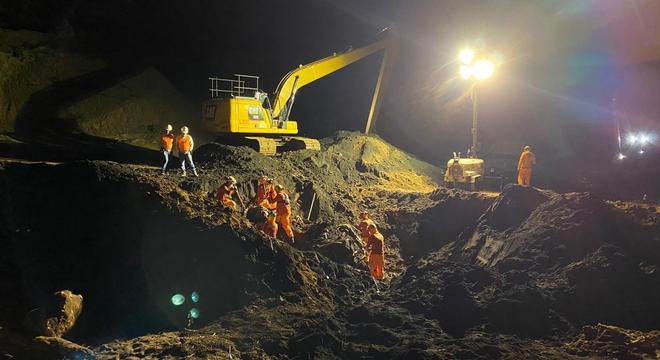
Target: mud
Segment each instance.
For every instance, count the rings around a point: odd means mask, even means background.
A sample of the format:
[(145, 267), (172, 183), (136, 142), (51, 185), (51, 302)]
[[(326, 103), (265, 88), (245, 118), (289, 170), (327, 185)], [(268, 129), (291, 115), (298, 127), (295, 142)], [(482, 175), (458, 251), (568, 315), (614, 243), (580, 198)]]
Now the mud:
[[(657, 330), (660, 324), (659, 221), (657, 206), (606, 201), (590, 193), (565, 193), (509, 186), (499, 196), (439, 188), (440, 169), (418, 161), (376, 137), (340, 133), (323, 141), (323, 151), (290, 153), (267, 158), (249, 149), (210, 145), (195, 152), (201, 176), (182, 178), (174, 171), (162, 177), (155, 168), (100, 161), (71, 162), (59, 165), (3, 163), (0, 175), (2, 185), (0, 274), (1, 278), (0, 343), (14, 356), (38, 358), (43, 354), (19, 326), (23, 315), (56, 290), (69, 289), (84, 296), (85, 305), (77, 324), (65, 338), (87, 347), (60, 354), (94, 354), (98, 359), (135, 358), (361, 359), (366, 358), (418, 359), (531, 358), (568, 359), (584, 357), (657, 358)], [(244, 202), (252, 201), (257, 176), (265, 173), (274, 177), (292, 194), (297, 242), (293, 246), (278, 239), (271, 244), (240, 211), (232, 214), (219, 206), (212, 196), (225, 175), (236, 176)], [(360, 209), (368, 209), (386, 237), (387, 280), (376, 285), (367, 273), (354, 227)], [(187, 296), (183, 306), (173, 306), (169, 299), (177, 292)], [(186, 315), (193, 305), (201, 315), (191, 322)], [(199, 292), (200, 301), (194, 304), (188, 294)]]

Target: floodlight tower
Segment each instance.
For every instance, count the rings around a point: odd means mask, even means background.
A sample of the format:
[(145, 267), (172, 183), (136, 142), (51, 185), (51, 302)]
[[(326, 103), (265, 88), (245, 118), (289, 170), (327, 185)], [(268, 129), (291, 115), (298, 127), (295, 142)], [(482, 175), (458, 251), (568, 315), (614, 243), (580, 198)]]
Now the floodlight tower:
[(472, 80), (473, 82), (471, 90), (472, 106), (473, 104), (472, 115), (472, 145), (470, 149), (470, 153), (471, 157), (476, 158), (479, 149), (478, 142), (478, 113), (477, 90), (477, 83), (491, 77), (494, 73), (495, 65), (492, 61), (486, 58), (475, 58), (475, 52), (470, 48), (462, 50), (459, 54), (459, 59), (461, 63), (459, 71), (461, 77), (466, 80)]

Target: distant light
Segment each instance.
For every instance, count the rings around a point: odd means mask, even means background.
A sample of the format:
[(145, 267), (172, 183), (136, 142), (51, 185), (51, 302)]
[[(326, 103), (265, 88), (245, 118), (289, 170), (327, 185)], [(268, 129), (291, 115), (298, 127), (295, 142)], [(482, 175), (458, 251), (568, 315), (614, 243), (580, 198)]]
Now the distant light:
[(651, 139), (649, 135), (645, 134), (640, 134), (639, 137), (639, 141), (641, 145), (644, 145), (648, 143)]
[(646, 152), (642, 149), (643, 150), (639, 150), (639, 154), (642, 155)]
[(636, 135), (632, 134), (628, 134), (627, 138), (627, 142), (630, 144), (635, 144), (637, 141), (638, 140)]
[(473, 70), (471, 67), (464, 65), (463, 64), (460, 68), (460, 74), (463, 79), (468, 80), (472, 75)]
[(173, 305), (177, 306), (181, 305), (185, 302), (185, 298), (183, 295), (179, 294), (176, 294), (171, 297), (171, 301)]
[(199, 318), (200, 314), (198, 309), (194, 308), (191, 308), (189, 312), (190, 317), (195, 319)]
[(199, 294), (196, 292), (192, 292), (191, 296), (191, 300), (195, 303), (197, 303), (199, 300)]
[(618, 159), (621, 160), (625, 159), (626, 157), (624, 154), (620, 153), (618, 155)]
[(463, 50), (459, 53), (459, 58), (462, 63), (466, 65), (472, 64), (471, 63), (474, 58), (474, 52), (473, 50), (468, 48)]
[(474, 65), (473, 72), (475, 77), (480, 80), (484, 80), (488, 78), (493, 75), (494, 69), (494, 63), (489, 60), (484, 59), (479, 61)]

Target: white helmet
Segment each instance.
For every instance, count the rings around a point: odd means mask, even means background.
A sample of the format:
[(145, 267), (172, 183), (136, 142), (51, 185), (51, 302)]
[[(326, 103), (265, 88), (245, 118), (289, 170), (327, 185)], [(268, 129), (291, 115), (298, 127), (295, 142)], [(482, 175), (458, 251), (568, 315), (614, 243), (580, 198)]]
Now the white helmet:
[(227, 181), (229, 181), (235, 184), (236, 182), (237, 184), (237, 179), (236, 181), (235, 177), (231, 176), (228, 176), (224, 179)]
[(172, 131), (173, 129), (173, 128), (171, 124), (167, 124), (166, 128), (164, 129), (167, 131)]
[(187, 126), (184, 126), (181, 128), (181, 132), (185, 134), (189, 133), (187, 132), (189, 131)]

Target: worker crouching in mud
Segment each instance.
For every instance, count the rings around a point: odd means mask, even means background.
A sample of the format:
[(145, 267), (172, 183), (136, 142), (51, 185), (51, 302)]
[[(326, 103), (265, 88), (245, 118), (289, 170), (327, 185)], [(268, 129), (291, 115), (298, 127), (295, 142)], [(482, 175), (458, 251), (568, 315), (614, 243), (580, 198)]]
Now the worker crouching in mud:
[(384, 278), (384, 237), (377, 229), (376, 224), (370, 224), (368, 227), (369, 236), (366, 248), (368, 255), (368, 266), (371, 274), (374, 279), (381, 280)]
[(267, 235), (276, 238), (277, 234), (279, 228), (276, 222), (276, 215), (273, 211), (269, 211), (266, 217), (266, 221), (261, 224), (260, 229), (263, 232)]
[(273, 184), (273, 179), (262, 175), (259, 177), (257, 191), (255, 199), (255, 205), (260, 206), (266, 209), (275, 210), (276, 206), (275, 199), (276, 195)]
[(290, 199), (283, 186), (279, 184), (275, 186), (275, 191), (276, 195), (274, 201), (276, 204), (276, 221), (279, 227), (283, 229), (288, 239), (293, 243), (295, 242), (294, 235), (291, 223), (291, 210)]
[(236, 185), (237, 181), (233, 176), (229, 176), (225, 178), (225, 182), (218, 188), (217, 193), (217, 199), (221, 206), (228, 208), (234, 211), (237, 210), (237, 203), (233, 200), (233, 196), (237, 190)]

